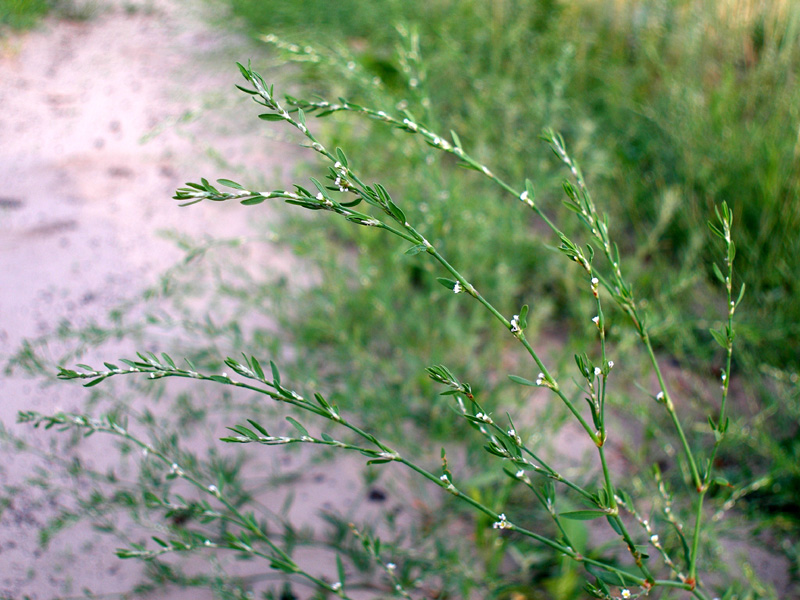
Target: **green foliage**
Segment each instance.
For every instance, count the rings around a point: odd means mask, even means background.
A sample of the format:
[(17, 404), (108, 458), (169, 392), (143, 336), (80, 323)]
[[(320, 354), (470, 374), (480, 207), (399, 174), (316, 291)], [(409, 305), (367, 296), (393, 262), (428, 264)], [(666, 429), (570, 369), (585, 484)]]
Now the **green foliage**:
[[(743, 316), (744, 354), (776, 367), (798, 368), (800, 305), (791, 299), (798, 297), (800, 198), (796, 129), (785, 124), (798, 122), (797, 68), (800, 63), (800, 12), (790, 4), (738, 13), (710, 3), (674, 2), (602, 2), (582, 3), (501, 1), (371, 3), (344, 0), (327, 9), (313, 2), (256, 4), (234, 0), (225, 3), (249, 31), (285, 35), (284, 56), (302, 62), (312, 90), (331, 96), (339, 95), (386, 109), (402, 102), (426, 125), (439, 131), (457, 130), (481, 160), (511, 181), (532, 176), (545, 204), (559, 202), (552, 194), (556, 176), (537, 137), (545, 126), (559, 130), (582, 157), (597, 196), (606, 199), (611, 220), (628, 234), (618, 241), (636, 258), (636, 285), (662, 300), (651, 306), (655, 325), (664, 331), (659, 343), (682, 359), (707, 338), (704, 331), (684, 327), (687, 318), (712, 318), (714, 307), (708, 300), (713, 275), (702, 266), (710, 263), (699, 233), (704, 227), (704, 215), (722, 201), (730, 202), (742, 231), (740, 260), (743, 276), (751, 288), (752, 303)], [(430, 210), (430, 222), (441, 223), (454, 216), (437, 213), (438, 194), (457, 198), (466, 215), (488, 214), (463, 232), (507, 258), (511, 290), (539, 293), (535, 281), (543, 281), (541, 244), (518, 246), (511, 221), (493, 214), (498, 192), (468, 179), (459, 186), (448, 173), (432, 176), (420, 151), (399, 167), (390, 158), (397, 149), (384, 132), (370, 133), (365, 146), (382, 152), (366, 151), (358, 164), (381, 176), (387, 188), (412, 183), (414, 196)], [(574, 316), (569, 282), (555, 277), (546, 283), (561, 316)], [(398, 52), (387, 23), (404, 22), (422, 41)], [(350, 74), (324, 58), (331, 39), (342, 63), (355, 67)], [(493, 266), (477, 264), (472, 273), (478, 277), (498, 272)], [(338, 130), (342, 142), (364, 133), (362, 129)], [(512, 257), (499, 251), (504, 243), (519, 248)], [(707, 353), (703, 362), (714, 366), (719, 354)], [(378, 91), (371, 83), (375, 76), (383, 83)], [(309, 43), (317, 58), (305, 54)]]
[(12, 30), (23, 30), (33, 28), (48, 14), (52, 14), (59, 18), (78, 21), (86, 20), (93, 17), (99, 8), (93, 0), (3, 0), (0, 4), (0, 36), (3, 32), (3, 29), (8, 28)]
[(52, 2), (49, 0), (5, 0), (0, 6), (0, 27), (5, 26), (15, 29), (26, 29), (35, 25), (52, 7)]

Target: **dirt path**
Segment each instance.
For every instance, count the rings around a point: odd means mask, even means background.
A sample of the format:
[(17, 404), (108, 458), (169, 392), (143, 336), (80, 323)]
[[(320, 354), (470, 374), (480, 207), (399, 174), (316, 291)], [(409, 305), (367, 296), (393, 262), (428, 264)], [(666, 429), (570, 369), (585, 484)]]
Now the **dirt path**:
[[(205, 205), (202, 210), (180, 209), (171, 197), (177, 186), (200, 177), (229, 177), (205, 154), (200, 135), (208, 122), (169, 127), (189, 111), (198, 112), (221, 97), (230, 97), (238, 75), (234, 65), (246, 43), (204, 25), (191, 4), (175, 0), (141, 1), (105, 5), (87, 22), (46, 21), (38, 30), (0, 40), (0, 362), (24, 340), (52, 330), (63, 318), (78, 323), (106, 314), (109, 308), (154, 283), (160, 271), (180, 257), (180, 251), (155, 234), (163, 229), (218, 236), (244, 233), (253, 214), (227, 206)], [(97, 593), (125, 591), (134, 581), (140, 565), (115, 559), (112, 546), (95, 536), (71, 537), (49, 553), (38, 549), (37, 536), (49, 499), (26, 492), (0, 514), (0, 598), (47, 598), (80, 594), (85, 585)], [(30, 429), (13, 425), (17, 410), (30, 409), (46, 412), (81, 407), (69, 386), (40, 390), (37, 383), (17, 375), (0, 377), (0, 420), (18, 435), (31, 436)], [(234, 162), (245, 160), (286, 172), (294, 152), (262, 139), (252, 146), (234, 125), (214, 134), (213, 145)], [(19, 485), (33, 463), (0, 448), (0, 485)], [(165, 130), (145, 143), (141, 139), (159, 129)], [(276, 251), (271, 258), (278, 263), (286, 256)]]

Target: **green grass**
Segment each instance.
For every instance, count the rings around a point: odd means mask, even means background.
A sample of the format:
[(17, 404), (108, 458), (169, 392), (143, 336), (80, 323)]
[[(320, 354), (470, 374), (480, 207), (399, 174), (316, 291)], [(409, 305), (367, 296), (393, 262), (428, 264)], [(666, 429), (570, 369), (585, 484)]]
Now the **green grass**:
[(52, 2), (49, 0), (3, 0), (0, 4), (0, 30), (5, 27), (8, 27), (15, 30), (22, 30), (30, 28), (36, 25), (52, 8)]
[[(559, 201), (553, 165), (537, 138), (544, 126), (561, 131), (590, 175), (595, 192), (610, 208), (612, 224), (646, 265), (637, 278), (646, 291), (666, 291), (667, 304), (651, 307), (665, 348), (680, 358), (708, 336), (702, 331), (686, 330), (686, 319), (712, 316), (716, 310), (705, 298), (714, 274), (702, 268), (709, 256), (701, 248), (710, 207), (724, 200), (732, 204), (740, 227), (739, 260), (752, 297), (741, 329), (750, 355), (773, 367), (800, 368), (800, 302), (796, 273), (800, 272), (800, 237), (800, 170), (797, 159), (798, 95), (797, 75), (800, 64), (800, 10), (786, 10), (778, 21), (767, 15), (742, 23), (717, 19), (717, 12), (684, 2), (646, 3), (627, 12), (604, 2), (573, 6), (557, 2), (423, 2), (385, 3), (337, 2), (333, 9), (320, 2), (276, 3), (229, 0), (229, 8), (253, 34), (273, 32), (301, 45), (336, 39), (367, 76), (380, 76), (386, 84), (379, 108), (388, 109), (402, 97), (423, 121), (445, 133), (451, 128), (496, 171), (515, 182), (531, 176), (555, 210)], [(411, 23), (420, 33), (427, 85), (412, 91), (396, 62), (394, 23)], [(308, 70), (310, 90), (344, 93), (354, 101), (375, 97), (358, 82), (335, 75), (332, 69)], [(477, 210), (492, 212), (496, 192), (483, 193), (479, 183), (461, 200)], [(391, 169), (371, 151), (371, 168), (383, 177)], [(510, 228), (489, 219), (496, 240), (502, 240)], [(510, 267), (524, 279), (529, 279), (525, 260)], [(427, 95), (434, 110), (427, 115), (419, 102)], [(373, 148), (384, 144), (378, 132)]]

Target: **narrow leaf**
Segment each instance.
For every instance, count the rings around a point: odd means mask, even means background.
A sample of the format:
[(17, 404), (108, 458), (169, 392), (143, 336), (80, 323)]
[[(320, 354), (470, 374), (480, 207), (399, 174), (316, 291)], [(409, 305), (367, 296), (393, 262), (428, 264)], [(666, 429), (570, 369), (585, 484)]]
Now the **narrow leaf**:
[(270, 359), (270, 364), (273, 380), (273, 382), (276, 386), (280, 386), (280, 374), (278, 369), (275, 363)]
[(310, 437), (308, 432), (303, 425), (298, 422), (297, 420), (290, 416), (287, 416), (286, 419), (288, 421), (300, 432), (302, 436)]
[(591, 520), (608, 516), (606, 512), (593, 510), (579, 510), (577, 511), (572, 511), (559, 513), (560, 517), (572, 520)]
[(231, 180), (227, 179), (216, 179), (219, 184), (227, 187), (244, 191), (246, 189), (239, 184)]
[(525, 378), (518, 376), (509, 374), (508, 377), (513, 382), (526, 386), (534, 387), (538, 387), (536, 383)]
[(451, 290), (451, 291), (454, 290), (458, 282), (454, 281), (450, 279), (438, 277), (437, 281), (445, 287)]
[(727, 348), (728, 342), (726, 338), (723, 333), (717, 330), (713, 329), (708, 329), (714, 339), (716, 340), (718, 344), (724, 348)]

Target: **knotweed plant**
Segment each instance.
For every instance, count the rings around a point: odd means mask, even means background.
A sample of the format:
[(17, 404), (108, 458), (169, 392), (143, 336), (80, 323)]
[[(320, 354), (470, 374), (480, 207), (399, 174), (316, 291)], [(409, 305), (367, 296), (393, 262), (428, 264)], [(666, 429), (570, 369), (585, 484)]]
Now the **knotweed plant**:
[[(537, 452), (511, 414), (492, 413), (475, 389), (444, 365), (429, 366), (426, 374), (441, 387), (457, 418), (468, 421), (505, 475), (542, 507), (550, 522), (531, 522), (520, 503), (498, 508), (467, 492), (464, 482), (474, 474), (449, 465), (444, 449), (438, 470), (409, 457), (408, 449), (389, 444), (378, 431), (368, 431), (320, 391), (301, 392), (282, 379), (276, 362), (244, 351), (240, 357), (226, 358), (226, 372), (205, 372), (188, 359), (181, 364), (168, 355), (145, 352), (100, 369), (86, 365), (60, 369), (59, 378), (85, 380), (87, 388), (122, 375), (153, 379), (184, 378), (258, 394), (333, 426), (324, 433), (312, 433), (316, 426), (288, 417), (295, 431), (288, 436), (270, 433), (277, 425), (246, 418), (231, 427), (224, 443), (275, 446), (308, 445), (363, 455), (370, 469), (405, 469), (461, 502), (490, 522), (492, 535), (529, 540), (583, 567), (587, 594), (603, 599), (636, 598), (671, 591), (709, 600), (718, 593), (702, 568), (709, 492), (728, 483), (715, 475), (715, 459), (728, 429), (727, 409), (734, 338), (734, 317), (745, 288), (734, 289), (732, 211), (722, 203), (709, 230), (723, 243), (723, 261), (712, 268), (725, 290), (725, 326), (710, 333), (725, 352), (719, 408), (706, 422), (714, 444), (701, 455), (686, 433), (692, 429), (678, 413), (676, 393), (669, 386), (656, 355), (641, 302), (625, 273), (609, 220), (596, 206), (579, 166), (558, 134), (547, 130), (542, 137), (569, 172), (564, 184), (565, 204), (585, 229), (586, 241), (571, 240), (538, 202), (530, 179), (519, 185), (506, 181), (466, 151), (455, 131), (448, 136), (430, 129), (405, 110), (396, 114), (346, 101), (278, 99), (273, 88), (249, 66), (238, 65), (247, 85), (237, 86), (263, 109), (259, 119), (295, 128), (327, 167), (323, 176), (289, 190), (259, 191), (229, 179), (189, 183), (174, 195), (185, 207), (205, 201), (236, 201), (249, 208), (273, 199), (345, 219), (355, 226), (375, 229), (404, 245), (411, 260), (432, 259), (442, 273), (438, 280), (452, 295), (451, 302), (478, 302), (498, 335), (510, 336), (530, 362), (525, 375), (507, 374), (516, 385), (545, 389), (553, 401), (564, 405), (595, 448), (600, 487), (586, 485), (587, 478), (570, 474), (554, 459)], [(544, 357), (542, 344), (525, 335), (532, 309), (525, 303), (512, 315), (497, 310), (491, 290), (479, 289), (469, 280), (469, 265), (453, 265), (419, 225), (407, 221), (401, 189), (391, 191), (367, 178), (340, 148), (330, 148), (311, 131), (307, 115), (322, 117), (342, 112), (355, 113), (416, 137), (494, 182), (511, 200), (508, 211), (531, 211), (550, 229), (594, 309), (585, 319), (596, 328), (596, 345), (575, 351), (575, 372), (557, 373)], [(171, 514), (181, 508), (205, 523), (225, 523), (213, 533), (199, 527), (171, 537), (154, 537), (152, 544), (133, 544), (117, 552), (121, 558), (152, 559), (173, 553), (229, 551), (264, 560), (270, 567), (306, 581), (320, 593), (352, 599), (347, 558), (337, 556), (335, 577), (321, 577), (299, 562), (264, 523), (232, 501), (223, 480), (207, 480), (142, 437), (124, 421), (112, 417), (61, 413), (50, 415), (28, 412), (19, 414), (20, 421), (57, 428), (103, 433), (121, 438), (163, 465), (167, 478), (183, 480), (203, 498), (193, 501), (146, 492), (149, 504)], [(685, 523), (672, 509), (673, 494), (657, 474), (652, 497), (634, 497), (626, 487), (627, 475), (613, 470), (607, 454), (608, 441), (630, 433), (609, 427), (607, 404), (619, 376), (608, 334), (612, 317), (626, 322), (643, 345), (656, 386), (643, 390), (639, 399), (667, 413), (676, 445), (693, 507), (693, 518)], [(428, 598), (420, 581), (406, 578), (375, 536), (356, 531), (366, 553), (384, 571), (383, 597)], [(568, 521), (597, 521), (615, 541), (611, 546), (586, 550), (573, 537)]]

